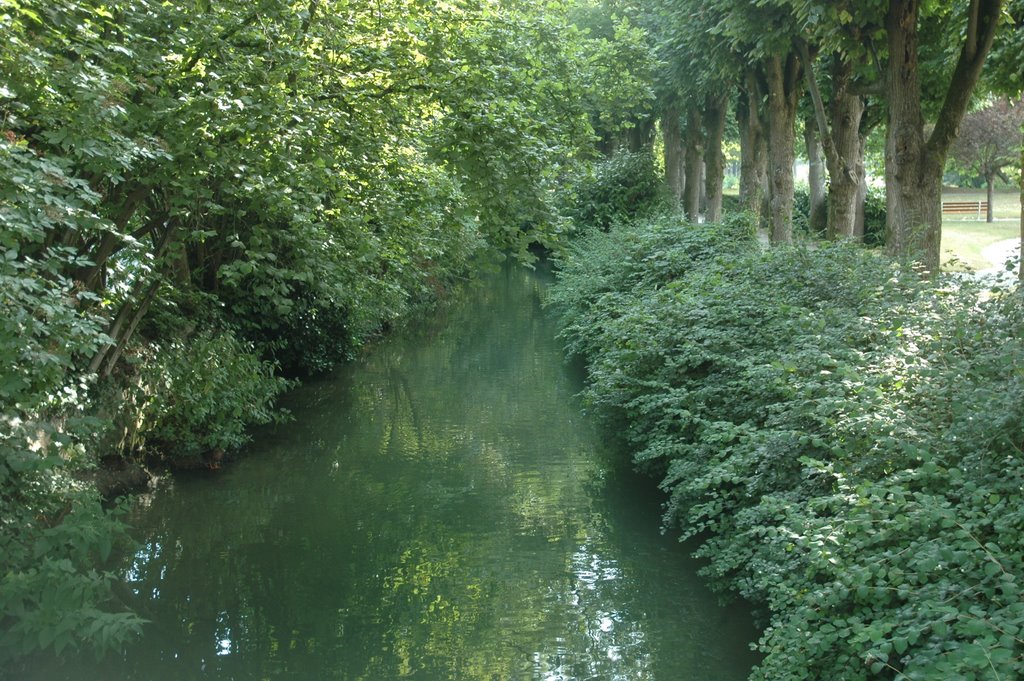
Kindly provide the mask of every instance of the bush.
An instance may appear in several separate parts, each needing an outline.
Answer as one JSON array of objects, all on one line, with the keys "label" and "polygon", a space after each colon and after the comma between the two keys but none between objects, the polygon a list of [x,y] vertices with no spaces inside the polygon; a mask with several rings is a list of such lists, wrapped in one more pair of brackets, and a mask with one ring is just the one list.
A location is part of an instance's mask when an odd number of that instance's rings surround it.
[{"label": "bush", "polygon": [[887,211],[885,188],[871,186],[868,190],[865,200],[865,223],[864,244],[871,246],[883,246],[885,243]]},{"label": "bush", "polygon": [[805,184],[797,184],[794,190],[793,219],[793,235],[811,236],[818,238],[824,237],[824,234],[812,234],[810,227],[810,196],[809,187]]},{"label": "bush", "polygon": [[579,226],[585,228],[590,227],[605,230],[617,221],[652,215],[667,204],[667,195],[661,175],[656,169],[653,157],[649,152],[622,152],[598,164],[593,174],[574,184],[576,195],[571,199],[568,211],[571,219]]},{"label": "bush", "polygon": [[907,268],[848,244],[764,250],[738,245],[712,228],[670,230],[658,223],[614,232],[579,245],[563,268],[552,299],[564,317],[566,346],[587,356],[590,372],[586,398],[599,415],[627,423],[625,433],[638,465],[660,475],[669,498],[665,520],[700,542],[699,554],[709,561],[704,573],[716,587],[736,591],[767,612],[767,627],[759,645],[766,657],[754,676],[762,679],[1014,678],[1022,655],[1024,554],[1024,456],[1024,296],[1003,292],[980,304],[978,291],[960,283],[936,289]]},{"label": "bush", "polygon": [[724,215],[734,212],[740,212],[746,209],[738,194],[723,194],[722,201],[722,210]]},{"label": "bush", "polygon": [[547,302],[558,310],[565,323],[561,336],[570,352],[583,357],[591,356],[600,350],[608,328],[626,307],[624,301],[634,291],[653,289],[683,276],[701,263],[720,254],[755,249],[754,227],[746,213],[728,215],[721,225],[690,225],[677,215],[664,214],[648,223],[641,230],[629,225],[617,225],[606,232],[593,232],[573,243],[564,257],[556,263],[560,271],[561,284],[551,289]]},{"label": "bush", "polygon": [[280,418],[281,413],[273,409],[273,400],[290,385],[288,381],[274,375],[274,365],[259,358],[251,345],[243,344],[227,331],[204,331],[187,340],[172,340],[161,346],[149,346],[133,359],[139,373],[134,390],[142,392],[125,401],[141,405],[139,436],[145,450],[159,454],[178,466],[204,465],[212,453],[230,451],[247,442],[246,427],[255,424],[265,424]]}]

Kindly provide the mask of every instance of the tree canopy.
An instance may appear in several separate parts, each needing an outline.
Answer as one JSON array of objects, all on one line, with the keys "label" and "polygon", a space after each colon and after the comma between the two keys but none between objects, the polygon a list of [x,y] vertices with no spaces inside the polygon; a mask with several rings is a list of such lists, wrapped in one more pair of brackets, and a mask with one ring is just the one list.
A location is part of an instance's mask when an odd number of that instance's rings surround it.
[{"label": "tree canopy", "polygon": [[[481,253],[510,252],[528,260],[530,243],[555,244],[565,230],[559,184],[592,156],[596,125],[614,129],[643,105],[648,90],[635,29],[620,20],[611,35],[592,35],[571,23],[567,5],[534,1],[460,0],[438,3],[415,0],[226,0],[167,3],[154,0],[0,0],[0,273],[4,311],[0,329],[0,397],[4,404],[0,466],[3,632],[0,661],[35,649],[85,645],[113,647],[139,627],[136,617],[103,609],[110,577],[94,570],[94,559],[107,553],[117,523],[103,512],[86,470],[101,456],[140,455],[208,467],[245,439],[245,426],[278,418],[271,404],[291,376],[324,371],[372,336],[457,283]],[[78,580],[54,596],[45,588],[65,573]]]}]

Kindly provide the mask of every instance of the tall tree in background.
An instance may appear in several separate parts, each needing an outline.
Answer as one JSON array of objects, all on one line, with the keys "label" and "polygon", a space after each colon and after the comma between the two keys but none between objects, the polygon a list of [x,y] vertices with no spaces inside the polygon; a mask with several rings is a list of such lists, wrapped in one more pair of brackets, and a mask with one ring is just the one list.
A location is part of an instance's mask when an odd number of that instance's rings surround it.
[{"label": "tall tree in background", "polygon": [[[990,63],[987,67],[986,84],[989,89],[1017,101],[1024,92],[1024,75],[1020,66],[1024,61],[1024,0],[1010,0],[1007,4],[1008,25],[1000,34],[993,48]],[[1021,255],[1017,276],[1024,282],[1024,125],[1020,126],[1018,133],[1020,155],[1018,167],[1021,210],[1020,219],[1021,226],[1020,235]]]},{"label": "tall tree in background", "polygon": [[[863,93],[867,81],[877,80],[868,47],[871,43],[871,33],[881,27],[871,23],[870,14],[861,7],[862,3],[813,0],[788,0],[802,29],[795,41],[802,60],[811,106],[813,123],[818,132],[830,180],[825,234],[830,238],[852,238],[855,234],[858,190],[863,172],[863,163],[860,131],[865,105]],[[820,81],[827,83],[824,93]],[[819,63],[824,67],[819,75]]]},{"label": "tall tree in background", "polygon": [[1019,164],[1021,151],[1021,127],[1024,123],[1024,101],[1011,102],[1004,97],[979,110],[968,113],[961,123],[957,137],[949,153],[958,166],[982,176],[986,180],[988,206],[987,221],[993,223],[994,183],[998,176],[1009,182],[1003,169]]},{"label": "tall tree in background", "polygon": [[[713,4],[717,21],[712,29],[712,34],[722,36],[747,72],[748,84],[751,80],[757,85],[747,88],[747,114],[763,110],[767,147],[767,173],[769,237],[773,243],[786,243],[792,241],[792,227],[796,122],[797,108],[802,87],[802,68],[794,38],[798,32],[795,15],[784,2],[768,2],[753,4],[736,0],[717,0]],[[753,108],[753,92],[763,95],[764,109]]]},{"label": "tall tree in background", "polygon": [[662,129],[665,146],[666,184],[679,199],[687,218],[696,221],[701,211],[702,195],[706,197],[705,220],[716,221],[720,218],[724,180],[724,156],[722,149],[728,106],[737,67],[725,40],[710,31],[720,18],[712,6],[691,0],[660,0],[640,12],[635,7],[636,19],[647,31],[660,63],[654,74],[656,91],[662,104]]}]

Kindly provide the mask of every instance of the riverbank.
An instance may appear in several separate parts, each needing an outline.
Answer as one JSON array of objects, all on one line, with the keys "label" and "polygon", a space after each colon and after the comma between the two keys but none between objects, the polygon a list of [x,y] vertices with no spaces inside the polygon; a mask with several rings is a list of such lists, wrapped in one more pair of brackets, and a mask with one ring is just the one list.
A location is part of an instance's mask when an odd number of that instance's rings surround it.
[{"label": "riverbank", "polygon": [[669,527],[701,542],[696,554],[709,561],[703,573],[717,588],[742,595],[766,613],[760,647],[766,658],[752,677],[775,681],[815,678],[1012,678],[1020,662],[1024,616],[1019,589],[1024,561],[1024,504],[1018,494],[1024,479],[1024,375],[1024,301],[1017,290],[983,292],[973,283],[953,279],[924,283],[912,269],[849,245],[762,250],[741,218],[725,226],[687,225],[676,217],[619,227],[581,240],[564,261],[551,301],[563,318],[566,347],[587,361],[589,382],[585,395],[592,411],[627,435],[636,465],[658,476],[670,497],[664,518]]}]

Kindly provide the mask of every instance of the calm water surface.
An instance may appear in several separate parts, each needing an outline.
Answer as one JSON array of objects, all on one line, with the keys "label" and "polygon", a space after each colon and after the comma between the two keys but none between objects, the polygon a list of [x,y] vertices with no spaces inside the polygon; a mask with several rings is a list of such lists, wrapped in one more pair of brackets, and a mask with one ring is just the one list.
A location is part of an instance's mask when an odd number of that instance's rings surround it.
[{"label": "calm water surface", "polygon": [[539,307],[545,276],[510,268],[467,295],[466,300],[417,330],[391,339],[330,378],[310,383],[288,396],[294,422],[259,432],[243,458],[217,473],[180,479],[139,502],[131,517],[142,547],[124,563],[125,596],[150,621],[144,640],[121,656],[104,661],[66,660],[36,668],[37,678],[172,680],[326,679],[384,681],[391,679],[740,681],[756,661],[747,646],[756,636],[747,612],[721,608],[695,575],[696,568],[673,538],[659,534],[659,502],[652,483],[622,471],[575,399],[580,379],[563,364],[553,320]]}]

